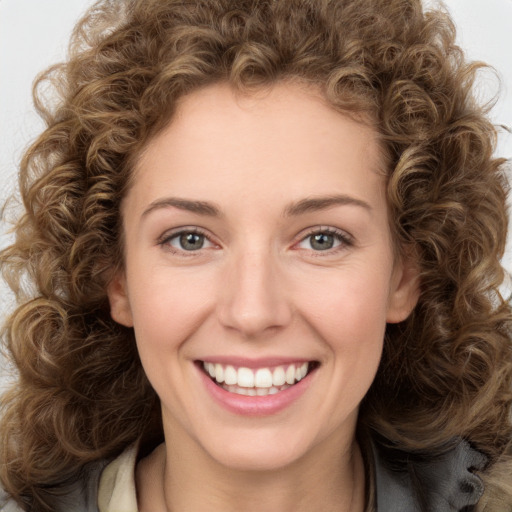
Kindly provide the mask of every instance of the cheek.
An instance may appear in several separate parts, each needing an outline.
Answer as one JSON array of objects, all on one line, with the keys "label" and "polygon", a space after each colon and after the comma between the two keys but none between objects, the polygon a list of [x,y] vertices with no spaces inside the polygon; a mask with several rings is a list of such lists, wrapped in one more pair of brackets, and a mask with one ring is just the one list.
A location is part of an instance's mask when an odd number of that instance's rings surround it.
[{"label": "cheek", "polygon": [[376,280],[358,279],[349,273],[336,279],[331,279],[329,286],[324,287],[324,293],[310,294],[303,304],[303,316],[311,329],[326,349],[324,362],[328,377],[327,391],[319,394],[318,399],[330,419],[330,428],[334,429],[345,420],[348,412],[356,411],[375,378],[381,360],[386,324],[386,316],[388,293],[387,283]]},{"label": "cheek", "polygon": [[208,313],[208,284],[199,279],[177,273],[173,273],[160,269],[155,269],[151,272],[137,272],[138,276],[131,281],[136,284],[130,289],[131,303],[135,335],[141,360],[151,381],[151,374],[155,369],[162,368],[169,369],[174,363],[184,344],[203,322]]},{"label": "cheek", "polygon": [[375,301],[375,296],[370,294],[351,295],[340,294],[337,298],[318,313],[315,328],[328,347],[329,352],[333,357],[333,362],[341,372],[343,377],[355,383],[360,379],[364,388],[366,380],[370,384],[373,379],[381,357],[386,324],[385,319],[385,309],[380,301]]},{"label": "cheek", "polygon": [[316,275],[308,280],[302,280],[301,286],[296,288],[293,292],[300,303],[299,308],[312,324],[322,329],[328,330],[330,334],[329,338],[336,337],[359,339],[367,334],[373,333],[379,337],[384,333],[389,300],[389,278],[390,272],[379,272],[368,267],[362,268],[351,266],[320,275]]},{"label": "cheek", "polygon": [[300,293],[296,291],[298,300],[303,299],[297,305],[309,327],[325,346],[329,355],[326,362],[331,365],[336,384],[332,392],[344,389],[344,400],[349,400],[352,406],[356,405],[366,393],[374,378],[381,358],[385,330],[389,291],[389,281],[385,279],[386,273],[381,273],[367,269],[363,272],[359,272],[353,267],[341,270],[314,282]]}]

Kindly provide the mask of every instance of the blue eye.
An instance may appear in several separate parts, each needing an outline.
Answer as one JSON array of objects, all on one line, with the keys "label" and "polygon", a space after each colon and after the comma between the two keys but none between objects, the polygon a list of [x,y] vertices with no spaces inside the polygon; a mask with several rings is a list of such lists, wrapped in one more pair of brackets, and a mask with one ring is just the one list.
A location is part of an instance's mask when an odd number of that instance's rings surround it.
[{"label": "blue eye", "polygon": [[325,250],[332,249],[337,241],[332,234],[324,233],[317,233],[319,234],[309,235],[309,242],[311,246],[314,250],[321,250],[319,251]]},{"label": "blue eye", "polygon": [[341,232],[328,230],[320,230],[310,234],[300,241],[298,248],[312,250],[316,252],[327,251],[338,248],[338,247],[351,245],[351,242],[348,236]]},{"label": "blue eye", "polygon": [[167,245],[176,250],[191,252],[196,251],[213,246],[212,242],[202,233],[194,231],[182,231],[168,237],[162,241],[162,245]]}]

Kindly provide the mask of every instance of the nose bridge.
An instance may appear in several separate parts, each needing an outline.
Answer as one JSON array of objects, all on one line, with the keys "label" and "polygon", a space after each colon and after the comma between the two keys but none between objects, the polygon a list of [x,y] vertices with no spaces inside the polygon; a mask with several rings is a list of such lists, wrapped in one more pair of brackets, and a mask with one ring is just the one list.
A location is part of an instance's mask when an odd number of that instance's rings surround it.
[{"label": "nose bridge", "polygon": [[254,337],[269,330],[285,326],[291,319],[291,310],[283,286],[282,271],[276,256],[268,245],[261,244],[257,247],[247,247],[234,253],[226,272],[223,296],[219,305],[219,317],[224,326],[234,329],[245,337]]}]

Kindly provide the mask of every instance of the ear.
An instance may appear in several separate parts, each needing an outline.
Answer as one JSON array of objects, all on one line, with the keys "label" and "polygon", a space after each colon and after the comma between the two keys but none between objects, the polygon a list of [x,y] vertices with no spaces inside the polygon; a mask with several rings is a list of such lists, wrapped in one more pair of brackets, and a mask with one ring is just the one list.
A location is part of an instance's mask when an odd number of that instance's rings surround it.
[{"label": "ear", "polygon": [[124,272],[119,271],[110,282],[107,287],[107,293],[110,305],[110,309],[111,317],[118,323],[127,327],[133,327],[133,321],[131,309],[127,291],[126,278]]},{"label": "ear", "polygon": [[403,256],[396,262],[392,278],[389,302],[388,301],[387,323],[398,323],[406,319],[412,311],[416,305],[420,295],[419,276],[419,269],[417,263],[416,258],[409,254]]}]

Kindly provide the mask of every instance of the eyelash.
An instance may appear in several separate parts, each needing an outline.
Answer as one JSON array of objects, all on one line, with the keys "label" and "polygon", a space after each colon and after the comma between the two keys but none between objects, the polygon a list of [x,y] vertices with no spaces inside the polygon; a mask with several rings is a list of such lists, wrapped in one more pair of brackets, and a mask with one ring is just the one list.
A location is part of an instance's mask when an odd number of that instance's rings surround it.
[{"label": "eyelash", "polygon": [[174,254],[178,254],[187,257],[192,257],[197,255],[201,251],[202,247],[198,250],[194,251],[195,250],[178,249],[172,246],[170,242],[175,239],[183,235],[199,235],[205,238],[203,239],[214,246],[215,244],[206,233],[201,229],[197,227],[191,227],[189,228],[185,227],[169,233],[170,232],[165,233],[156,243],[166,250]]},{"label": "eyelash", "polygon": [[318,227],[312,228],[304,234],[296,245],[298,245],[306,241],[316,235],[332,235],[338,243],[335,247],[322,250],[304,249],[309,250],[317,257],[332,255],[351,247],[354,245],[353,237],[346,232],[335,228],[326,226],[324,227]]},{"label": "eyelash", "polygon": [[[307,249],[317,257],[325,255],[330,255],[346,249],[354,245],[353,239],[347,232],[331,227],[314,227],[303,234],[298,242],[293,245],[295,247],[316,235],[328,235],[333,236],[338,243],[338,245],[334,247],[322,250]],[[203,248],[196,250],[177,249],[171,245],[171,241],[183,235],[199,235],[205,238],[203,239],[214,246],[215,244],[210,238],[205,231],[197,227],[192,227],[188,228],[179,228],[179,230],[164,234],[156,243],[174,254],[179,254],[188,257],[196,256]]]}]

